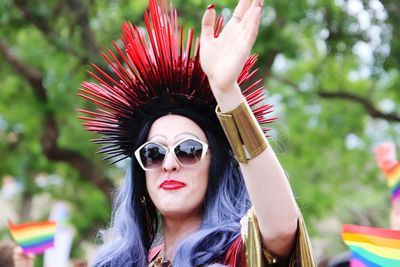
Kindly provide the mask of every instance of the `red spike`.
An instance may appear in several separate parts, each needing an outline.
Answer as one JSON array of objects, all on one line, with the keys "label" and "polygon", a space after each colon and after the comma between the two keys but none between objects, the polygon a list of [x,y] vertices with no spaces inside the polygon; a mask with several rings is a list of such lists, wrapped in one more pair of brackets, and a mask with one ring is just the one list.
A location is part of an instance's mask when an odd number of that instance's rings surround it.
[{"label": "red spike", "polygon": [[109,54],[112,58],[115,64],[117,64],[118,68],[114,66],[114,64],[108,58],[108,57],[103,54],[103,58],[105,56],[107,61],[112,67],[118,75],[127,85],[132,86],[133,82],[130,75],[129,74],[121,64],[112,51],[108,48],[106,48]]},{"label": "red spike", "polygon": [[78,95],[88,100],[108,109],[115,110],[116,112],[120,111],[116,109],[109,105],[103,103],[93,98],[92,98],[80,93],[78,93]]},{"label": "red spike", "polygon": [[[108,80],[112,83],[117,86],[119,85],[116,81],[107,74],[100,68],[96,65],[95,64],[91,64],[94,69],[95,67],[96,71],[97,71],[102,75]],[[105,82],[102,83],[106,84]]]},{"label": "red spike", "polygon": [[[108,90],[112,91],[112,87],[99,77],[90,71],[87,71],[88,74],[94,78],[99,81],[99,82],[103,87],[108,89]],[[85,83],[87,82],[84,82],[81,84]]]},{"label": "red spike", "polygon": [[[243,96],[244,95],[248,95],[251,91],[253,91],[255,87],[260,86],[258,85],[264,81],[260,79],[261,80],[258,80],[255,82],[250,86],[246,89],[242,91]],[[262,90],[265,88],[261,87],[260,90]]]},{"label": "red spike", "polygon": [[133,79],[136,76],[138,76],[136,69],[131,63],[125,56],[121,50],[118,45],[115,41],[112,41],[114,47],[117,51],[120,56],[123,60],[126,65],[127,63],[127,65],[131,71],[135,76],[129,75],[128,74],[126,75]]},{"label": "red spike", "polygon": [[107,118],[101,117],[102,119],[103,120],[99,119],[95,119],[91,117],[89,117],[79,116],[78,118],[82,120],[91,121],[97,121],[106,123],[110,123],[114,124],[118,122],[117,120],[105,119]]},{"label": "red spike", "polygon": [[[122,98],[116,94],[106,94],[106,91],[98,92],[94,90],[91,90],[91,87],[86,86],[88,85],[83,85],[84,88],[87,88],[85,89],[81,89],[79,90],[87,95],[90,95],[104,101],[114,105],[126,108],[121,104],[123,104],[129,107],[131,105]],[[88,89],[90,90],[85,90]]]},{"label": "red spike", "polygon": [[101,109],[97,108],[97,110],[101,112],[110,116],[110,117],[114,117],[116,115],[111,112]]}]

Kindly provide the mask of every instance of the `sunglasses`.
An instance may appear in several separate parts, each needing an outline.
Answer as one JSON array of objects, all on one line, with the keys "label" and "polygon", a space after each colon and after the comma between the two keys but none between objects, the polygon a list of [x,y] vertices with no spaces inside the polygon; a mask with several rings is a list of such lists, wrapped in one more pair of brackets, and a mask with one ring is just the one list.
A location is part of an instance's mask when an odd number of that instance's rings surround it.
[{"label": "sunglasses", "polygon": [[173,146],[172,147],[168,147],[153,141],[146,142],[137,149],[134,154],[142,169],[147,171],[151,170],[155,170],[161,168],[164,163],[169,152],[171,151],[178,163],[182,166],[192,166],[198,164],[204,157],[208,149],[208,145],[200,140],[193,138],[185,138]]}]

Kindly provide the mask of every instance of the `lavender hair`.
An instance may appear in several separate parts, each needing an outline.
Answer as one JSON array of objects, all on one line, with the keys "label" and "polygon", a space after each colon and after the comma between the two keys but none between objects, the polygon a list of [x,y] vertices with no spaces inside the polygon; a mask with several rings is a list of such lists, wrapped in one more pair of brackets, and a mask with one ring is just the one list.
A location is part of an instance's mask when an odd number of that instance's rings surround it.
[{"label": "lavender hair", "polygon": [[[204,117],[185,110],[171,110],[167,112],[159,113],[148,119],[138,136],[134,149],[146,141],[148,133],[153,122],[160,117],[170,113],[185,116],[197,123],[205,132],[212,154],[207,192],[204,202],[204,212],[202,224],[198,230],[191,234],[182,241],[174,258],[173,266],[205,266],[216,263],[222,263],[226,252],[234,241],[240,234],[240,219],[244,216],[250,205],[248,194],[237,162],[233,157],[225,136],[219,124]],[[111,224],[109,229],[101,231],[99,235],[103,242],[94,261],[93,266],[100,267],[129,266],[142,267],[148,265],[148,254],[160,225],[156,209],[148,195],[145,184],[145,173],[133,158],[131,166],[127,171],[123,184],[117,192],[114,202]],[[143,195],[147,200],[144,206]]]}]

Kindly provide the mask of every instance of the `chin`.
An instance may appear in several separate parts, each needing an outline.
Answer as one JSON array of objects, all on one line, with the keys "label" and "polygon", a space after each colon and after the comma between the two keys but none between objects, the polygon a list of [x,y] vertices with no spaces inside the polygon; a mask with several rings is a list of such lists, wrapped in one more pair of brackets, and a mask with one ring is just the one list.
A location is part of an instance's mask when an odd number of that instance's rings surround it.
[{"label": "chin", "polygon": [[190,216],[197,215],[200,209],[199,207],[195,206],[187,206],[187,201],[186,203],[179,202],[181,203],[165,203],[158,209],[161,214],[163,217],[176,218],[185,217]]},{"label": "chin", "polygon": [[187,216],[190,212],[191,211],[183,209],[179,209],[173,208],[174,209],[168,208],[170,209],[166,209],[160,210],[160,212],[163,217],[174,218],[178,218]]}]

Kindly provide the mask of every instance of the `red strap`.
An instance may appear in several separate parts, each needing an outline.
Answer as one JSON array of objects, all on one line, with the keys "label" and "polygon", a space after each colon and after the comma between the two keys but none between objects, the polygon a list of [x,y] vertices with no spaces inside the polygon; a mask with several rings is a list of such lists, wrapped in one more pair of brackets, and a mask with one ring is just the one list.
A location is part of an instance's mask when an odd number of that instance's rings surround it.
[{"label": "red strap", "polygon": [[158,254],[163,248],[164,244],[162,244],[160,245],[150,249],[148,256],[148,261],[151,262]]},{"label": "red strap", "polygon": [[232,267],[245,267],[246,265],[246,260],[245,256],[244,245],[241,236],[239,236],[232,244],[230,248],[228,250],[226,255],[224,264],[229,266]]}]

